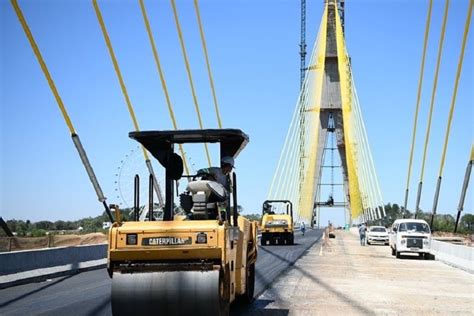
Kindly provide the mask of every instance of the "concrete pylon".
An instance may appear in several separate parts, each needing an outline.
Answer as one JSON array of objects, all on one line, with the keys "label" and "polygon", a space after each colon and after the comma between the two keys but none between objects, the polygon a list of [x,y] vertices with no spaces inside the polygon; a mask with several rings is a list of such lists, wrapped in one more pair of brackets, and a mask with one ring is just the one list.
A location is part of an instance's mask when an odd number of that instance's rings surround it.
[{"label": "concrete pylon", "polygon": [[[315,208],[313,211],[313,218],[312,223],[317,218],[319,226],[319,209],[318,202],[321,202],[320,187],[323,170],[322,169],[324,161],[324,153],[326,146],[328,137],[328,133],[335,133],[336,137],[336,143],[341,162],[343,183],[343,188],[346,202],[345,211],[346,223],[351,225],[352,221],[350,209],[349,182],[346,158],[346,149],[344,141],[344,126],[342,109],[340,79],[338,67],[338,59],[336,39],[336,14],[340,14],[342,20],[344,13],[343,0],[325,0],[329,3],[328,7],[327,28],[325,63],[320,110],[320,120],[318,137],[317,142],[317,166],[315,174],[315,181],[318,185],[315,194]],[[330,120],[331,116],[334,124],[334,128],[329,128]],[[337,2],[337,10],[333,4]]]}]

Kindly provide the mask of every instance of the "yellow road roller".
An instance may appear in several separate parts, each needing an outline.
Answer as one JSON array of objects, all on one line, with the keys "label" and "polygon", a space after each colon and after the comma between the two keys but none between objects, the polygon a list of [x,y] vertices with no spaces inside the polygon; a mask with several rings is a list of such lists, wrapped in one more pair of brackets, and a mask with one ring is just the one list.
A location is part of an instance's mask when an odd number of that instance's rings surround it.
[{"label": "yellow road roller", "polygon": [[[261,245],[267,245],[268,242],[271,245],[279,244],[280,245],[294,245],[293,205],[290,200],[266,200],[263,204],[262,209],[261,232]],[[284,204],[286,207],[286,213],[280,214],[275,213],[273,206],[275,204]]]},{"label": "yellow road roller", "polygon": [[[255,264],[257,257],[257,223],[250,221],[237,213],[237,181],[235,171],[226,175],[226,183],[221,183],[208,174],[183,175],[183,159],[173,151],[175,144],[196,143],[220,143],[220,158],[235,159],[248,142],[248,136],[239,129],[209,129],[203,130],[152,131],[132,132],[128,135],[143,145],[159,162],[165,169],[165,204],[161,219],[149,212],[146,221],[139,221],[138,183],[135,187],[135,210],[134,221],[121,222],[119,217],[110,229],[107,268],[112,280],[111,304],[113,315],[228,315],[230,303],[237,299],[250,303],[254,298]],[[150,175],[149,202],[153,206],[153,179]],[[184,183],[183,192],[177,192]],[[177,181],[185,177],[189,181]]]}]

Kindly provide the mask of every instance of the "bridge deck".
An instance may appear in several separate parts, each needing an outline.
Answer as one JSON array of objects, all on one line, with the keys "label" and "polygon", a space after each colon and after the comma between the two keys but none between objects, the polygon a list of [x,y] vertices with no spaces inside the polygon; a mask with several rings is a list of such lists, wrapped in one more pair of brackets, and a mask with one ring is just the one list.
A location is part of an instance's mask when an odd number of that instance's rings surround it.
[{"label": "bridge deck", "polygon": [[316,315],[320,314],[333,315],[344,314],[348,315],[399,314],[457,314],[474,314],[474,275],[433,260],[421,260],[417,257],[407,256],[397,259],[391,255],[389,246],[360,246],[356,232],[336,231],[336,239],[329,239],[324,247],[321,242],[316,244],[305,255],[296,262],[292,269],[259,297],[253,308],[254,314],[273,315]]}]

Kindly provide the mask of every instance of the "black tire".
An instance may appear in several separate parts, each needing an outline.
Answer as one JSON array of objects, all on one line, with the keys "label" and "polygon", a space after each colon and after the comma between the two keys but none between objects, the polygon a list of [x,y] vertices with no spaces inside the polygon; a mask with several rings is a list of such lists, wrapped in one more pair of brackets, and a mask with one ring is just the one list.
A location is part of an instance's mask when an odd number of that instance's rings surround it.
[{"label": "black tire", "polygon": [[265,236],[263,235],[262,234],[260,241],[261,246],[265,246],[267,242],[267,240]]},{"label": "black tire", "polygon": [[221,296],[219,302],[219,316],[228,316],[230,312],[230,272],[228,266],[226,266],[226,274],[222,269],[221,272],[221,276],[219,282],[221,292]]},{"label": "black tire", "polygon": [[401,256],[400,252],[396,251],[396,258],[399,259],[401,258]]},{"label": "black tire", "polygon": [[242,298],[243,298],[243,302],[247,304],[251,304],[254,300],[255,282],[255,263],[254,263],[249,266],[247,266],[246,273],[246,290]]},{"label": "black tire", "polygon": [[289,243],[290,245],[294,245],[294,234],[291,234],[289,239]]},{"label": "black tire", "polygon": [[371,245],[369,241],[367,241],[367,245]]},{"label": "black tire", "polygon": [[396,252],[394,248],[391,248],[391,252],[392,256],[395,256],[396,254]]}]

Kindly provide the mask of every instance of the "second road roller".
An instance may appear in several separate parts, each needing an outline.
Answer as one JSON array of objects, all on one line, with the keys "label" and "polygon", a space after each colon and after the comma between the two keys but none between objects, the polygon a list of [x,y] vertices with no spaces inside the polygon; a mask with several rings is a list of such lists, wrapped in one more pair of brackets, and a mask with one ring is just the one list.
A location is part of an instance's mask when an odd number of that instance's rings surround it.
[{"label": "second road roller", "polygon": [[[263,203],[262,210],[261,229],[262,233],[261,240],[261,246],[266,245],[268,241],[272,245],[279,244],[294,245],[293,206],[290,200],[267,200]],[[282,214],[275,214],[272,208],[272,204],[282,204],[286,205],[286,213]]]},{"label": "second road roller", "polygon": [[[112,280],[112,311],[114,315],[228,315],[231,302],[237,299],[249,303],[254,300],[255,266],[257,255],[257,223],[238,215],[236,172],[231,171],[235,159],[249,141],[248,135],[237,129],[209,129],[203,130],[152,131],[132,132],[128,135],[143,145],[159,162],[165,168],[165,206],[159,219],[150,211],[146,221],[139,221],[138,182],[135,186],[135,220],[124,222],[120,220],[120,212],[116,210],[116,220],[110,229],[107,268]],[[175,145],[187,143],[219,143],[221,167],[202,169],[194,175],[183,175],[183,160],[174,150]],[[153,205],[153,177],[150,176],[150,205]],[[186,187],[178,193],[180,184]],[[177,181],[184,178],[188,180]]]}]

